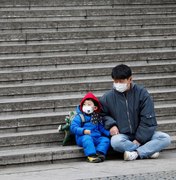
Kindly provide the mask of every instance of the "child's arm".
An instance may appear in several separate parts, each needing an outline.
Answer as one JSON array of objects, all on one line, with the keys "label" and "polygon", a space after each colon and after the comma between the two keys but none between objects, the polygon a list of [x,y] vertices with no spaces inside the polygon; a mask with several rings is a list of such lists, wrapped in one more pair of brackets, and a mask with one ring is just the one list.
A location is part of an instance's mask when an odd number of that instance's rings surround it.
[{"label": "child's arm", "polygon": [[100,122],[99,125],[99,129],[101,133],[108,137],[110,136],[110,131],[105,129],[104,127]]}]

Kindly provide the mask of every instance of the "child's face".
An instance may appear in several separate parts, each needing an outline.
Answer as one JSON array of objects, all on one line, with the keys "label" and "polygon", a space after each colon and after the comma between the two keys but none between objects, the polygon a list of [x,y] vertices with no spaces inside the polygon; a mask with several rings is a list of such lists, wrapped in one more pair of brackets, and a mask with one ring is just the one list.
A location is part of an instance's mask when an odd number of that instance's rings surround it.
[{"label": "child's face", "polygon": [[[94,101],[89,100],[85,100],[83,104],[83,111],[88,114],[93,112],[93,111],[97,110],[98,107],[95,106],[93,102]],[[90,108],[85,108],[88,106]],[[91,109],[92,109],[92,110],[91,111]]]},{"label": "child's face", "polygon": [[90,106],[93,108],[94,108],[94,103],[90,100],[85,100],[83,104],[83,105]]}]

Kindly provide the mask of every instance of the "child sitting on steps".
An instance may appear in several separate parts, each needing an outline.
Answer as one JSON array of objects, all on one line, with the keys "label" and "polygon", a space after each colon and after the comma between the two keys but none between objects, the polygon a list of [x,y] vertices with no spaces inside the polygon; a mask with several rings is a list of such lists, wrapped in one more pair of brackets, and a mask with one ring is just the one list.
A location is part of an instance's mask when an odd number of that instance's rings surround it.
[{"label": "child sitting on steps", "polygon": [[[85,95],[85,96],[81,101],[80,105],[78,105],[76,110],[77,114],[74,118],[71,124],[70,129],[73,134],[75,134],[76,140],[77,145],[83,147],[85,155],[87,156],[87,161],[89,162],[96,163],[103,162],[104,160],[110,145],[110,141],[108,137],[110,136],[110,135],[109,131],[104,128],[101,117],[100,117],[99,113],[101,109],[101,106],[98,99],[90,92]],[[83,124],[79,114],[83,114],[85,119],[85,121]]]}]

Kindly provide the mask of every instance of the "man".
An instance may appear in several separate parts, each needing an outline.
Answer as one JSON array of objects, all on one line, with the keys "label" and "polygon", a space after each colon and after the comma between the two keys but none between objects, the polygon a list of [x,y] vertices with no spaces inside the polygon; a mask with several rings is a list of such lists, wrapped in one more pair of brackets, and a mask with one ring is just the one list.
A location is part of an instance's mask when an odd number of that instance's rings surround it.
[{"label": "man", "polygon": [[149,94],[146,89],[132,82],[132,75],[131,68],[126,65],[122,64],[117,66],[112,69],[113,88],[102,96],[100,99],[102,106],[104,117],[105,123],[105,127],[110,130],[111,138],[111,145],[114,150],[119,152],[124,153],[124,160],[134,160],[138,158],[157,158],[161,150],[165,148],[171,143],[170,136],[167,134],[162,132],[156,131],[157,125],[155,115],[153,102]]}]

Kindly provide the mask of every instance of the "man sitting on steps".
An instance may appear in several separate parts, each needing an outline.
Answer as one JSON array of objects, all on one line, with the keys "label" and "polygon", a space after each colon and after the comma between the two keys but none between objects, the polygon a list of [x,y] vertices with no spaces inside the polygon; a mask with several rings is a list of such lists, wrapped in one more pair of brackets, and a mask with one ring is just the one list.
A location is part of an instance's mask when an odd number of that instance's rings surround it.
[{"label": "man sitting on steps", "polygon": [[138,158],[157,158],[160,151],[170,145],[171,141],[170,136],[167,134],[162,132],[156,131],[157,125],[155,115],[153,102],[149,94],[146,89],[132,82],[132,75],[131,68],[126,65],[122,64],[117,66],[112,69],[113,88],[102,96],[104,97],[99,98],[103,108],[103,112],[105,121],[105,127],[110,130],[111,138],[111,145],[114,150],[119,152],[124,153],[124,160],[134,160]]}]

